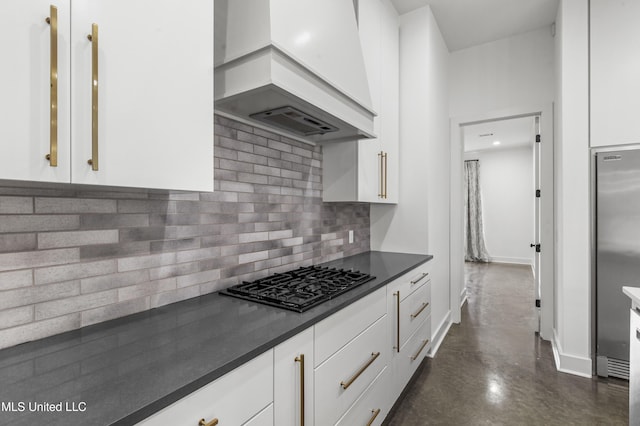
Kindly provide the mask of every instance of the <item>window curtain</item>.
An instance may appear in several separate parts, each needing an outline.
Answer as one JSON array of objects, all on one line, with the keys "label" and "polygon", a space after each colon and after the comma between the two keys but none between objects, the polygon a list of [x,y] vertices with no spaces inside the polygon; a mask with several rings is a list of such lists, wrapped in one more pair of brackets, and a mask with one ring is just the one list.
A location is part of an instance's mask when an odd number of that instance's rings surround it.
[{"label": "window curtain", "polygon": [[490,258],[485,245],[483,224],[482,217],[482,211],[481,194],[479,182],[479,171],[480,165],[478,160],[467,160],[464,164],[465,224],[465,260],[475,262],[489,262]]}]

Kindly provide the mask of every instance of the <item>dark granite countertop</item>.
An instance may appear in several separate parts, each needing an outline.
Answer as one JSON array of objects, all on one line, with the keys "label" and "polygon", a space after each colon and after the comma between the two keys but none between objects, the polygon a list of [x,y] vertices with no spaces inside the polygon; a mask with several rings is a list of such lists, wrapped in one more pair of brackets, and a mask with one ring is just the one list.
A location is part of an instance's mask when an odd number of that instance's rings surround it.
[{"label": "dark granite countertop", "polygon": [[[223,296],[214,293],[133,315],[9,348],[0,351],[0,425],[31,425],[35,424],[60,425],[131,425],[158,411],[386,284],[411,269],[429,260],[433,256],[382,252],[368,252],[323,264],[329,266],[362,271],[377,278],[304,313],[298,313]],[[62,408],[63,412],[45,411],[31,411],[33,402],[55,404],[48,408]]]}]

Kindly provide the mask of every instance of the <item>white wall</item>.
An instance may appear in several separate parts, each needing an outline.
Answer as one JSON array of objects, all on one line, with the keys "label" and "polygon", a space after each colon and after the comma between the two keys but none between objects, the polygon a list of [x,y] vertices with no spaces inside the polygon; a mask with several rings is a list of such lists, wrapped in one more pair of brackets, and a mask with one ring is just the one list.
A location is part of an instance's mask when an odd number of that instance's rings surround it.
[{"label": "white wall", "polygon": [[482,195],[483,218],[485,235],[485,244],[493,262],[519,263],[531,265],[533,261],[533,250],[528,245],[534,241],[534,204],[533,153],[530,146],[522,146],[517,148],[485,150],[474,153],[465,153],[465,159],[478,159],[480,164],[480,184]]},{"label": "white wall", "polygon": [[591,307],[590,214],[589,192],[590,174],[589,140],[588,21],[588,0],[561,0],[556,21],[556,86],[557,96],[555,124],[556,234],[556,278],[555,334],[554,343],[557,363],[560,370],[587,376],[591,376]]},{"label": "white wall", "polygon": [[449,259],[449,162],[448,71],[449,53],[430,8],[426,6],[400,17],[400,181],[399,205],[395,206],[371,205],[371,250],[433,254],[432,291],[432,328],[434,334],[441,330],[441,325],[446,325],[450,308]]},{"label": "white wall", "polygon": [[453,52],[450,57],[450,112],[452,117],[465,116],[516,107],[531,105],[539,105],[550,102],[554,99],[554,43],[550,28],[546,27],[533,31]]}]

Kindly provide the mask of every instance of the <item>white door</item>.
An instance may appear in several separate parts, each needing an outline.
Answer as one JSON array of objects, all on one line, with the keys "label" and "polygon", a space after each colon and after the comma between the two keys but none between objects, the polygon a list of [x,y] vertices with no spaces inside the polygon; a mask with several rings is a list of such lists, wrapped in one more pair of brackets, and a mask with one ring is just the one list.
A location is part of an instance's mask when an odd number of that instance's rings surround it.
[{"label": "white door", "polygon": [[535,143],[537,147],[537,161],[536,165],[538,186],[540,190],[540,197],[536,198],[536,218],[538,239],[536,243],[540,245],[540,252],[536,254],[536,280],[540,303],[540,336],[547,340],[551,340],[553,336],[554,306],[554,224],[553,201],[554,196],[553,183],[554,179],[553,166],[553,124],[552,113],[551,109],[546,109],[537,117],[539,141]]},{"label": "white door", "polygon": [[[69,182],[69,131],[70,57],[69,45],[70,31],[70,11],[69,0],[1,0],[0,5],[0,15],[4,17],[0,31],[0,51],[2,55],[2,68],[0,82],[0,114],[2,118],[0,128],[0,179],[59,182]],[[55,155],[57,147],[57,165],[46,159],[46,155],[52,153],[52,141]],[[58,79],[51,84],[51,72]],[[52,110],[57,112],[57,117],[51,115]],[[53,17],[51,5],[56,8]],[[52,117],[55,123],[51,127]]]},{"label": "white door", "polygon": [[[534,164],[533,162],[534,178],[534,231],[532,247],[535,251],[533,257],[533,269],[534,275],[536,306],[541,297],[540,260],[541,252],[540,237],[540,200],[541,196],[540,183],[540,143],[536,141],[540,134],[540,116],[535,116],[533,122],[531,140],[534,141],[533,146],[533,152]],[[536,307],[538,318],[536,331],[540,332],[540,308]]]},{"label": "white door", "polygon": [[[100,1],[74,0],[72,14],[72,68],[73,72],[72,111],[73,120],[72,181],[76,183],[153,188],[201,190],[213,190],[213,2],[209,0],[192,0],[185,2],[174,0],[110,0]],[[93,24],[97,24],[98,36],[91,41],[86,37],[93,32]],[[94,74],[95,43],[97,43],[97,79]],[[93,105],[92,88],[98,88],[98,101]],[[97,124],[97,140],[93,139],[92,128]],[[87,163],[93,158],[93,166],[98,165],[97,170]]]}]

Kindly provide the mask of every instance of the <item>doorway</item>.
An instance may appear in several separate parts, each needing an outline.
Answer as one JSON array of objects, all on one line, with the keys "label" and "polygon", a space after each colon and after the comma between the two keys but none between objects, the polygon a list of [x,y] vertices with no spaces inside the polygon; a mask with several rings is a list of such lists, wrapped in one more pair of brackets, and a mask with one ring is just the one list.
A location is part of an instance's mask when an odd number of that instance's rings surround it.
[{"label": "doorway", "polygon": [[[554,319],[554,261],[553,238],[553,183],[552,104],[541,108],[519,108],[451,121],[451,146],[452,150],[451,165],[451,193],[460,195],[451,197],[451,276],[452,280],[451,305],[453,322],[459,322],[460,306],[466,301],[466,288],[464,278],[464,236],[463,166],[465,158],[465,144],[467,148],[467,159],[473,156],[489,158],[495,163],[500,158],[487,148],[477,149],[482,144],[491,146],[494,153],[509,142],[501,139],[489,129],[512,125],[520,129],[520,134],[527,134],[512,146],[512,157],[519,157],[521,163],[530,159],[528,176],[518,172],[519,180],[528,179],[530,184],[526,194],[514,193],[524,206],[519,206],[521,214],[526,210],[525,218],[521,220],[529,221],[529,226],[524,225],[517,236],[501,231],[493,232],[488,243],[489,255],[493,246],[495,261],[507,263],[529,263],[534,271],[535,283],[535,303],[539,310],[539,331],[542,338],[548,340],[552,338]],[[492,217],[489,221],[495,221],[491,225],[494,229],[507,219]],[[500,209],[500,203],[507,203],[506,196],[500,199],[500,194],[492,194],[499,198],[493,209]],[[494,168],[493,173],[500,173],[500,167]],[[471,137],[472,133],[476,135],[474,142]]]}]

